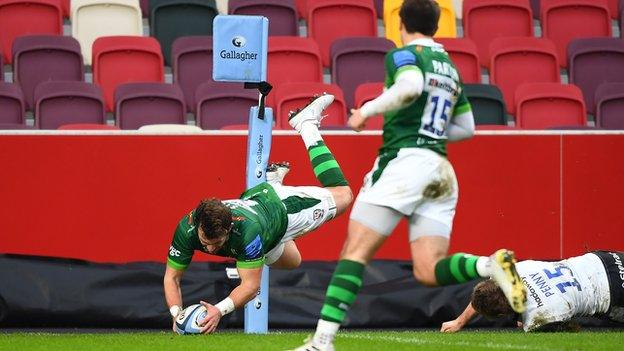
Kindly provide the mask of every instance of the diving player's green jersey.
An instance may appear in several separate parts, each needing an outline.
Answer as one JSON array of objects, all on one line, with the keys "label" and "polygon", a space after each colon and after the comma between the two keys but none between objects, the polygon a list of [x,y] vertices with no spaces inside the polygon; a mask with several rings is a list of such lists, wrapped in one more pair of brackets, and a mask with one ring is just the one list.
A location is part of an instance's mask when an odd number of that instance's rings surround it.
[{"label": "diving player's green jersey", "polygon": [[[228,239],[222,248],[217,251],[214,255],[234,258],[237,262],[237,267],[244,268],[254,268],[262,266],[265,259],[265,255],[279,244],[286,231],[288,222],[286,208],[271,185],[264,182],[242,193],[240,199],[232,200],[224,200],[223,203],[231,209],[233,226]],[[194,211],[182,218],[177,227],[168,253],[168,266],[178,270],[184,270],[190,263],[195,250],[206,252],[199,239],[197,227],[194,221]]]},{"label": "diving player's green jersey", "polygon": [[394,152],[401,148],[418,147],[430,149],[442,155],[446,155],[447,127],[449,120],[455,116],[471,111],[471,107],[463,91],[463,85],[456,68],[441,45],[427,39],[418,39],[404,47],[392,50],[385,56],[385,66],[386,74],[385,87],[388,88],[393,85],[399,73],[409,70],[417,71],[424,76],[424,87],[421,96],[410,104],[400,109],[384,113],[383,138],[383,145],[379,153]]}]

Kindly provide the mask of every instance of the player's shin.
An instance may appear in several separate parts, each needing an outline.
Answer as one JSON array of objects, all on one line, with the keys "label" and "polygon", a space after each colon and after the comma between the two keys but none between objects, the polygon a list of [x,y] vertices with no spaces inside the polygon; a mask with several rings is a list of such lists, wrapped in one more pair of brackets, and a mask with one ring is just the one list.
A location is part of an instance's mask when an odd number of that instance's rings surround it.
[{"label": "player's shin", "polygon": [[325,301],[321,311],[321,316],[314,337],[314,341],[319,344],[331,344],[336,333],[340,325],[345,319],[347,311],[353,303],[362,285],[362,278],[365,266],[358,262],[347,260],[340,260],[337,265],[327,290]]},{"label": "player's shin", "polygon": [[490,273],[489,264],[489,257],[477,256],[461,253],[457,253],[439,260],[435,267],[435,275],[438,285],[442,286],[462,283],[482,277],[489,277]]}]

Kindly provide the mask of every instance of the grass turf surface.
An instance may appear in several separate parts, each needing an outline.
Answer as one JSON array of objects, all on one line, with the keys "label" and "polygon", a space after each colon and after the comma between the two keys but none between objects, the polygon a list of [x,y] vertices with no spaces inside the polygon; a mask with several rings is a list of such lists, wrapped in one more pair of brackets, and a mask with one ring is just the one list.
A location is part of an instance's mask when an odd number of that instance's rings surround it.
[{"label": "grass turf surface", "polygon": [[[624,331],[585,331],[577,333],[542,333],[526,334],[515,331],[466,331],[455,334],[444,334],[434,331],[348,331],[340,333],[335,343],[336,349],[340,351],[357,350],[515,350],[622,350],[622,340],[624,340]],[[207,336],[180,336],[165,332],[84,333],[0,333],[0,350],[27,350],[82,350],[123,351],[136,350],[141,351],[178,350],[224,350],[228,351],[243,350],[285,350],[299,346],[308,333],[304,332],[274,332],[267,335],[248,335],[238,332],[222,332]]]}]

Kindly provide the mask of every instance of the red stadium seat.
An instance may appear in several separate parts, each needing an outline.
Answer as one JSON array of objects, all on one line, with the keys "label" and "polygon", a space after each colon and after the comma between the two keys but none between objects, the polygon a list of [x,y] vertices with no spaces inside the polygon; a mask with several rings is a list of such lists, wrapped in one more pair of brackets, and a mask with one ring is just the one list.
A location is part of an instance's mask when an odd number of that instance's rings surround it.
[{"label": "red stadium seat", "polygon": [[550,40],[528,37],[505,37],[495,39],[491,45],[491,52],[490,77],[491,83],[499,87],[503,93],[508,112],[514,114],[514,96],[516,88],[522,83],[543,82],[560,83],[559,69],[555,45]]},{"label": "red stadium seat", "polygon": [[464,35],[474,41],[477,47],[481,66],[488,66],[490,62],[489,44],[496,38],[500,37],[533,36],[533,24],[532,11],[528,0],[465,0],[463,4],[463,19]]},{"label": "red stadium seat", "polygon": [[515,95],[517,116],[516,121],[517,126],[523,129],[543,129],[557,127],[582,127],[587,125],[585,110],[585,105],[581,90],[577,87],[570,84],[548,83],[531,83],[529,84],[523,84],[518,87]]},{"label": "red stadium seat", "polygon": [[323,68],[319,48],[315,41],[309,38],[305,38],[288,36],[278,36],[274,37],[269,37],[267,75],[268,81],[275,87],[285,83],[298,82],[323,82]]},{"label": "red stadium seat", "polygon": [[1,49],[4,54],[4,61],[6,65],[12,63],[11,50],[13,41],[16,37],[29,34],[46,34],[63,35],[63,19],[61,6],[58,0],[0,0],[0,41]]},{"label": "red stadium seat", "polygon": [[322,120],[321,128],[326,127],[346,127],[346,105],[342,91],[337,85],[318,83],[289,83],[277,87],[273,93],[275,106],[274,111],[274,115],[276,123],[276,128],[289,129],[288,120],[288,116],[289,112],[304,106],[309,102],[313,95],[325,92],[335,96],[334,102],[325,111],[326,117]]},{"label": "red stadium seat", "polygon": [[323,65],[327,68],[330,64],[330,47],[333,41],[339,38],[364,36],[377,37],[377,16],[372,1],[354,0],[324,0],[322,1],[309,1],[308,6],[308,36],[314,39],[318,44],[320,49]]},{"label": "red stadium seat", "polygon": [[[358,86],[355,92],[355,103],[358,109],[366,102],[372,100],[378,96],[383,92],[384,84],[385,83],[379,82],[377,83],[364,83]],[[384,121],[383,115],[377,115],[368,118],[365,128],[367,130],[382,130]]]},{"label": "red stadium seat", "polygon": [[151,37],[125,36],[112,36],[97,38],[93,45],[93,82],[101,87],[104,93],[107,110],[112,111],[114,107],[113,100],[114,91],[119,84],[131,82],[164,82],[164,74],[163,59],[158,41]]},{"label": "red stadium seat", "polygon": [[479,63],[478,51],[477,47],[471,39],[467,38],[435,38],[436,42],[443,44],[452,61],[459,70],[461,78],[464,83],[481,83],[481,69]]},{"label": "red stadium seat", "polygon": [[608,6],[606,0],[550,0],[548,1],[542,1],[542,9],[541,16],[543,31],[543,37],[552,40],[556,46],[559,59],[562,67],[566,67],[567,63],[567,58],[566,49],[571,40],[579,38],[600,37],[610,37],[612,32]]}]

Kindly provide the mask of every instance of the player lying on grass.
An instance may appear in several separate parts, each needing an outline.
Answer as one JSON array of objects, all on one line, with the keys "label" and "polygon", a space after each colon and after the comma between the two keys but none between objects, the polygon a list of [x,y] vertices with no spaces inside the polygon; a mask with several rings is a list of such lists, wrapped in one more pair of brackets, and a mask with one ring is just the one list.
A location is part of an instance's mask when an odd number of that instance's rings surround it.
[{"label": "player lying on grass", "polygon": [[605,316],[616,322],[624,322],[624,252],[596,251],[584,255],[556,262],[530,261],[522,261],[515,265],[528,292],[526,311],[520,315],[514,313],[499,287],[491,280],[481,282],[474,288],[471,301],[464,312],[455,320],[443,323],[440,331],[447,332],[460,331],[475,315],[480,314],[490,318],[515,315],[519,323],[525,331],[548,330],[567,330],[566,326],[572,318],[586,316]]},{"label": "player lying on grass", "polygon": [[322,111],[333,102],[334,96],[325,94],[315,97],[305,108],[290,113],[289,124],[299,132],[308,151],[315,175],[323,187],[306,186],[302,187],[283,186],[281,182],[289,169],[287,165],[282,164],[267,172],[267,183],[263,183],[244,192],[239,199],[229,200],[209,199],[201,201],[198,206],[179,222],[169,251],[167,267],[164,278],[164,288],[166,300],[174,320],[182,308],[180,281],[195,251],[236,259],[241,283],[224,300],[214,305],[201,301],[207,310],[207,316],[201,324],[203,334],[215,331],[221,317],[246,304],[255,296],[260,286],[262,267],[266,264],[276,268],[293,269],[300,265],[301,257],[294,240],[342,213],[352,203],[352,193],[337,162],[323,141],[318,129]]}]

